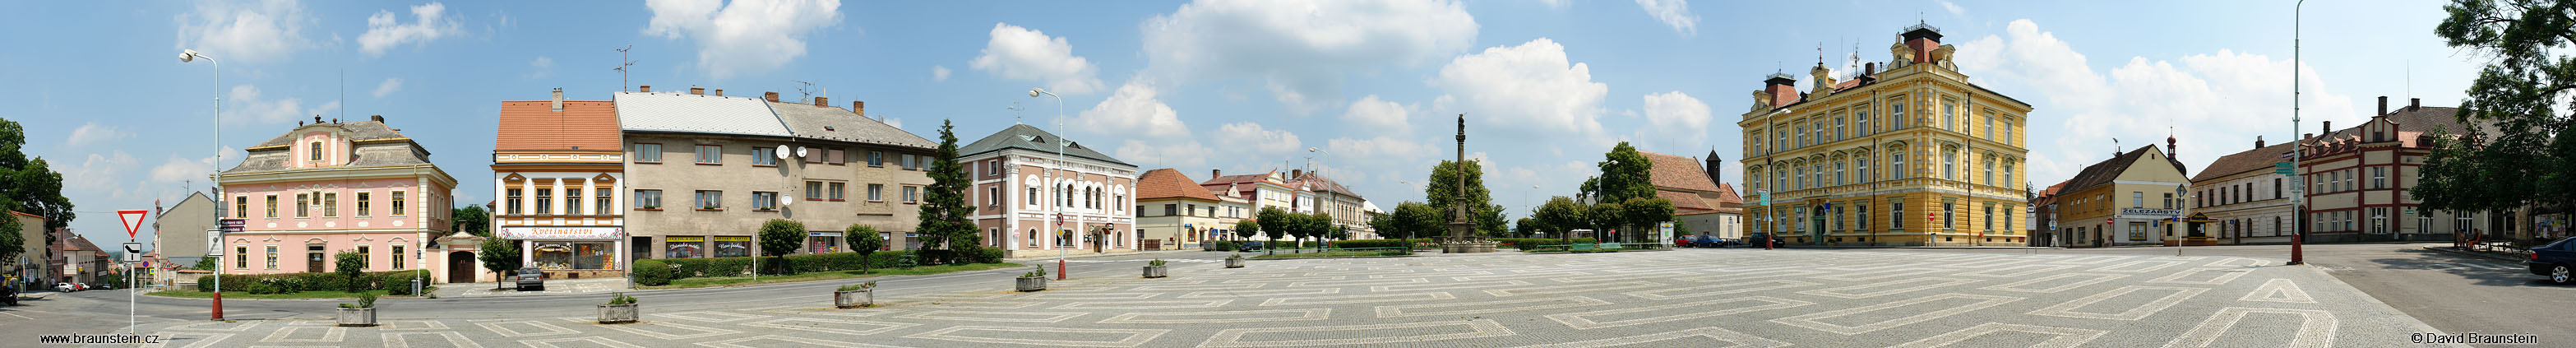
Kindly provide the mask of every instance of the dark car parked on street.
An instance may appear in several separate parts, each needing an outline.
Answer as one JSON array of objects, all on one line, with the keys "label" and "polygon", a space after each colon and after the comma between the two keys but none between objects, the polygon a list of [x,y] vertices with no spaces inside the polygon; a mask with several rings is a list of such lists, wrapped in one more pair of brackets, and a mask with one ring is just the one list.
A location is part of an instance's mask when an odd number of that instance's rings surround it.
[{"label": "dark car parked on street", "polygon": [[2563,285],[2576,283],[2576,274],[2571,274],[2571,270],[2576,270],[2576,237],[2568,237],[2543,246],[2531,249],[2531,257],[2527,264],[2532,273],[2543,276],[2553,283]]},{"label": "dark car parked on street", "polygon": [[1264,250],[1265,246],[1266,246],[1264,242],[1256,241],[1245,241],[1247,242],[1238,243],[1238,252],[1251,252]]},{"label": "dark car parked on street", "polygon": [[545,287],[544,282],[544,274],[541,270],[534,268],[523,268],[514,273],[511,279],[514,284],[515,289],[519,291],[544,291]]}]

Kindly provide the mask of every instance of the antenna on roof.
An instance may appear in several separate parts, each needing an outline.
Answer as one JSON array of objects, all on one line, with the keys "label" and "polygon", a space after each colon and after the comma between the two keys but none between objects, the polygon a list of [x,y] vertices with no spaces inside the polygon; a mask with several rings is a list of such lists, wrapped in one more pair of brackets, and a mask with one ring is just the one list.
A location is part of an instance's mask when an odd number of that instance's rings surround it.
[{"label": "antenna on roof", "polygon": [[619,72],[621,76],[621,86],[620,91],[626,91],[628,87],[627,72],[629,71],[628,67],[635,65],[636,61],[627,60],[628,54],[632,47],[631,44],[624,47],[614,49],[621,53],[621,63],[619,67],[612,69]]},{"label": "antenna on roof", "polygon": [[1022,124],[1021,119],[1021,113],[1024,109],[1024,107],[1021,107],[1019,102],[1015,101],[1011,107],[1005,108],[1014,111],[1014,119],[1015,125]]},{"label": "antenna on roof", "polygon": [[797,89],[802,96],[799,100],[799,103],[811,103],[811,97],[816,94],[819,94],[819,90],[815,88],[813,82],[801,80],[795,80],[795,82],[801,85]]}]

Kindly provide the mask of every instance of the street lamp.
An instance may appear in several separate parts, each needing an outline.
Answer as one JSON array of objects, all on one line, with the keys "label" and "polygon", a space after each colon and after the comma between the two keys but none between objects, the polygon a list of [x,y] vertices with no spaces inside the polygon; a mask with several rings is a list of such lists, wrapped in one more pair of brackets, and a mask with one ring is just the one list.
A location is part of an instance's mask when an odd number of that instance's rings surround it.
[{"label": "street lamp", "polygon": [[[189,63],[199,59],[207,60],[215,69],[214,84],[215,124],[213,128],[215,148],[214,164],[219,166],[221,162],[220,158],[223,153],[220,135],[221,121],[221,103],[220,62],[193,49],[183,49],[179,59],[184,63]],[[222,302],[220,282],[224,264],[218,260],[217,264],[218,268],[214,275],[215,290],[212,294],[211,320],[223,320]],[[216,200],[221,202],[223,189],[220,183],[220,174],[212,176],[212,187]],[[220,222],[222,218],[222,209],[212,209],[215,218]],[[217,235],[222,234],[219,229]]]},{"label": "street lamp", "polygon": [[[1050,190],[1069,199],[1071,195],[1070,191],[1060,190],[1055,182],[1058,171],[1066,165],[1064,152],[1065,144],[1069,141],[1062,139],[1063,107],[1064,103],[1061,97],[1045,91],[1041,88],[1032,88],[1027,94],[1034,99],[1042,95],[1055,97],[1059,106],[1059,115],[1055,118],[1058,149],[1058,161],[1049,168],[1046,183]],[[1066,279],[1065,257],[1072,242],[1070,236],[1065,236],[1065,241],[1058,244],[1059,255],[1057,276],[1059,281]],[[1054,218],[1050,223],[1050,234],[1058,234],[1069,233],[1062,230],[1064,204],[1060,203],[1053,209],[1057,211]]]},{"label": "street lamp", "polygon": [[[2300,23],[2304,0],[2301,0],[2294,4],[2294,28],[2293,91],[2293,132],[2294,149],[2292,159],[2293,168],[2298,167],[2303,156],[2305,139],[2296,138],[2299,130],[2299,71]],[[2304,219],[2305,211],[2302,188],[2307,184],[2294,168],[2291,175],[2297,185],[2292,185],[2291,203],[2293,211],[2292,221],[2294,222],[2289,265],[2303,265],[2303,242],[2306,223]]]}]

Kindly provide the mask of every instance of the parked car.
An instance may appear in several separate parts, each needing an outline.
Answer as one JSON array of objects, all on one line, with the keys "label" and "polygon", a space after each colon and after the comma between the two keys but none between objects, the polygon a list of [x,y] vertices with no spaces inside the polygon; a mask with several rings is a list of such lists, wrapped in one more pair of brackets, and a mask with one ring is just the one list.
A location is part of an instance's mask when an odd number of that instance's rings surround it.
[{"label": "parked car", "polygon": [[2527,263],[2529,270],[2533,273],[2544,277],[2553,283],[2563,285],[2576,283],[2576,274],[2571,274],[2571,270],[2576,270],[2576,237],[2568,237],[2543,246],[2531,249],[2531,258]]},{"label": "parked car", "polygon": [[72,283],[65,282],[63,283],[59,283],[53,288],[59,292],[75,292],[81,290],[80,288]]},{"label": "parked car", "polygon": [[1238,252],[1251,252],[1264,250],[1266,246],[1264,242],[1258,241],[1245,241],[1247,242],[1238,243]]},{"label": "parked car", "polygon": [[522,268],[515,273],[511,278],[514,284],[515,289],[519,291],[544,291],[545,287],[544,282],[544,274],[541,270],[534,268]]},{"label": "parked car", "polygon": [[1689,236],[1682,236],[1674,238],[1673,242],[1673,247],[1679,248],[1690,247],[1694,246],[1692,241]]},{"label": "parked car", "polygon": [[1776,237],[1765,233],[1753,233],[1741,241],[1749,247],[1765,247],[1765,241],[1771,243],[1768,247],[1788,247],[1788,244]]}]

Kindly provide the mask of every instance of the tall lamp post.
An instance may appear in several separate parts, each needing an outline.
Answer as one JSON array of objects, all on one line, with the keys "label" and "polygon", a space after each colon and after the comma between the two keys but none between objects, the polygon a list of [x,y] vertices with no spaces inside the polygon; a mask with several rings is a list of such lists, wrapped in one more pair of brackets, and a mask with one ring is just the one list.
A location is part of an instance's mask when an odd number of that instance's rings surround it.
[{"label": "tall lamp post", "polygon": [[[206,60],[214,67],[215,115],[214,135],[215,165],[219,166],[221,162],[222,142],[220,137],[221,119],[221,100],[220,63],[216,60],[192,49],[184,49],[179,59],[185,64],[200,59]],[[221,286],[222,262],[217,260],[218,269],[214,276],[215,289],[212,294],[211,320],[223,320]],[[217,207],[221,207],[222,193],[223,188],[220,183],[220,173],[212,176],[214,196],[218,202]],[[222,209],[213,209],[215,217],[219,222],[222,218]],[[215,250],[221,250],[218,245]]]},{"label": "tall lamp post", "polygon": [[[2294,149],[2292,157],[2292,177],[2296,179],[2305,179],[2294,169],[2299,166],[2303,156],[2305,139],[2296,138],[2300,123],[2298,98],[2300,94],[2298,89],[2299,69],[2298,65],[2302,62],[2299,58],[2301,9],[2303,9],[2304,0],[2294,3],[2294,45],[2293,74],[2293,132]],[[2296,223],[2293,230],[2289,265],[2303,265],[2303,242],[2306,223],[2304,219],[2305,211],[2303,195],[2306,184],[2303,180],[2294,180],[2299,184],[2292,187],[2291,202],[2294,214],[2291,220]]]},{"label": "tall lamp post", "polygon": [[[1070,191],[1059,190],[1055,182],[1058,171],[1066,165],[1065,158],[1065,145],[1068,141],[1061,139],[1062,135],[1063,107],[1064,103],[1061,97],[1045,91],[1041,88],[1032,88],[1028,93],[1030,97],[1035,98],[1042,95],[1055,97],[1059,106],[1059,113],[1056,118],[1056,133],[1060,137],[1056,142],[1058,146],[1058,161],[1050,166],[1046,182],[1050,190],[1069,199],[1071,195]],[[1064,236],[1064,242],[1058,244],[1059,258],[1057,276],[1058,281],[1066,279],[1065,257],[1072,242],[1070,236]],[[1050,234],[1061,235],[1068,232],[1062,230],[1064,204],[1057,204],[1055,217],[1050,223]]]}]

